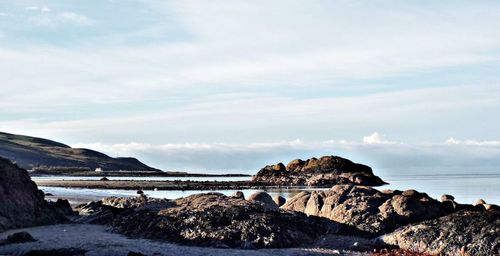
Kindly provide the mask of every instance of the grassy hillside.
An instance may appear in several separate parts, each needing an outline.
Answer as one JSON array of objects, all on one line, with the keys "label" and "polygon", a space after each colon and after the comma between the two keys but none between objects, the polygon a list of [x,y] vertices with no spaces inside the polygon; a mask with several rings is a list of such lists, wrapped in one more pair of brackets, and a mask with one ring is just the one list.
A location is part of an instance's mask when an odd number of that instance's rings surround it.
[{"label": "grassy hillside", "polygon": [[138,160],[134,158],[113,158],[99,152],[87,149],[76,148],[72,148],[65,144],[41,138],[17,135],[0,132],[0,156],[8,159],[14,162],[19,166],[26,169],[47,169],[93,171],[97,168],[101,168],[106,171],[160,171],[142,163]]}]

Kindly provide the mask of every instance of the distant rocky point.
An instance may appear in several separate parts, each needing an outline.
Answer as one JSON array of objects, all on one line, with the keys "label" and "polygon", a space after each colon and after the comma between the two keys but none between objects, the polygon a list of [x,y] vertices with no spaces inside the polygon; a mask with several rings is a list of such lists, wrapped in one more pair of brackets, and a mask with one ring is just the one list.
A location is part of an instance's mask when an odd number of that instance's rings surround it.
[{"label": "distant rocky point", "polygon": [[105,154],[93,150],[77,148],[72,148],[65,144],[41,138],[6,133],[0,132],[0,157],[8,159],[15,163],[20,167],[29,170],[33,170],[38,173],[57,174],[87,173],[97,171],[147,172],[154,173],[158,173],[162,171],[146,165],[135,158],[125,157],[112,158]]},{"label": "distant rocky point", "polygon": [[375,175],[370,167],[365,165],[356,163],[344,158],[336,156],[325,156],[318,158],[313,158],[306,160],[297,159],[292,161],[286,165],[280,163],[273,165],[269,165],[263,168],[254,176],[253,181],[257,182],[266,183],[271,185],[290,186],[305,186],[328,187],[339,184],[349,184],[371,186],[378,186],[386,184],[382,179]]}]

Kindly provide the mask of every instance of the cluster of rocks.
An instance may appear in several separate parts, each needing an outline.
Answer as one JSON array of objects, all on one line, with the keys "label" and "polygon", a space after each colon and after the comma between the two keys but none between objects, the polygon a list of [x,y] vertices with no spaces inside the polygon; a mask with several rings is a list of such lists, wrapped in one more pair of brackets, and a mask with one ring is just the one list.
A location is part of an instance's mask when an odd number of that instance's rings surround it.
[{"label": "cluster of rocks", "polygon": [[500,255],[500,210],[496,209],[484,210],[478,208],[474,210],[462,210],[439,218],[405,226],[388,235],[383,236],[382,239],[385,243],[397,246],[406,250],[433,255]]},{"label": "cluster of rocks", "polygon": [[259,192],[245,200],[244,195],[240,192],[231,197],[218,193],[198,194],[174,200],[150,201],[143,204],[127,204],[126,208],[111,207],[124,205],[120,202],[127,199],[112,198],[88,204],[79,210],[88,211],[92,208],[92,214],[99,216],[107,215],[106,220],[98,222],[110,224],[114,231],[133,237],[137,237],[155,239],[190,245],[219,247],[224,248],[277,248],[298,246],[312,241],[321,235],[341,232],[343,225],[334,222],[327,219],[316,217],[308,217],[302,213],[280,209],[271,197],[266,193]]},{"label": "cluster of rocks", "polygon": [[66,200],[59,200],[56,202],[49,202],[44,199],[44,193],[38,189],[36,184],[30,178],[27,171],[10,162],[9,160],[0,158],[0,232],[4,230],[29,226],[60,223],[67,221],[66,214],[72,214],[71,208]]},{"label": "cluster of rocks", "polygon": [[440,202],[430,197],[426,194],[413,190],[400,191],[396,190],[389,190],[379,191],[371,187],[364,186],[344,185],[337,185],[328,190],[312,191],[304,191],[291,198],[282,208],[301,212],[311,215],[323,217],[355,227],[362,234],[369,236],[374,236],[391,232],[397,228],[410,223],[437,218],[461,209],[470,209],[475,208],[471,205],[462,205],[450,200]]},{"label": "cluster of rocks", "polygon": [[354,163],[347,159],[336,156],[325,156],[318,158],[312,158],[305,161],[298,159],[292,161],[286,166],[281,163],[264,167],[253,177],[253,181],[271,185],[290,186],[304,186],[329,187],[338,184],[351,184],[371,186],[377,186],[386,184],[382,179],[375,175],[370,167],[362,164]]}]

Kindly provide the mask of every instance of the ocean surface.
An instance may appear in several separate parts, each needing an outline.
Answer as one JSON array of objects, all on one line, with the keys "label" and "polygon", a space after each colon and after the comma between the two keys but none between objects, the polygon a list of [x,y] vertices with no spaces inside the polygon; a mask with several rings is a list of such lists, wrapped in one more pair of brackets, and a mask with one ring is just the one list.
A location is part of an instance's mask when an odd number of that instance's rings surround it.
[{"label": "ocean surface", "polygon": [[[412,189],[427,193],[430,196],[437,199],[443,194],[449,194],[454,196],[457,202],[462,203],[474,204],[479,198],[484,199],[487,203],[500,204],[500,174],[457,174],[435,175],[418,175],[396,175],[383,177],[384,180],[391,184],[379,187],[378,190],[387,189],[397,189],[401,190]],[[104,197],[113,196],[136,196],[136,190],[96,189],[65,188],[55,187],[40,187],[44,192],[53,194],[54,196],[48,198],[64,198],[69,200],[73,204],[84,203],[93,200],[98,200]],[[233,181],[248,180],[252,177],[107,177],[111,180],[167,180],[218,181]],[[170,191],[161,191],[145,190],[144,193],[151,197],[173,199],[198,193],[217,192],[230,195],[237,190],[224,190]],[[280,195],[286,198],[292,197],[303,190],[315,190],[309,188],[295,189],[289,189],[281,188],[265,190],[272,195]],[[81,177],[59,176],[45,176],[43,177],[32,177],[34,181],[42,179],[59,180],[97,180],[101,177]],[[246,196],[261,190],[243,190]]]}]

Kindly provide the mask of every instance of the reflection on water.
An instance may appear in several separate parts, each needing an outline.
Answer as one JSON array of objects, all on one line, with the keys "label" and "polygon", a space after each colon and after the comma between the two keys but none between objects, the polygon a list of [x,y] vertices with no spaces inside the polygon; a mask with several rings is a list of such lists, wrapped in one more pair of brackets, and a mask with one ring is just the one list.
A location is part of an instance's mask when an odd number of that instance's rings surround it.
[{"label": "reflection on water", "polygon": [[[426,192],[430,196],[437,199],[443,194],[450,194],[454,196],[457,202],[473,204],[477,199],[481,198],[489,203],[500,204],[500,174],[475,174],[471,175],[457,174],[458,175],[396,175],[383,178],[391,184],[377,188],[380,189],[397,189],[401,190],[410,189],[415,189],[419,191]],[[137,195],[135,190],[97,189],[87,189],[48,187],[40,187],[44,192],[53,194],[56,197],[69,199],[72,204],[87,202],[93,200],[98,200],[104,197],[113,196],[119,196],[124,197]],[[232,194],[237,190],[226,190],[214,191],[210,190],[184,191],[179,190],[175,191],[160,191],[146,190],[144,191],[149,197],[173,199],[199,193],[218,192],[228,195]],[[297,189],[273,188],[265,190],[272,195],[280,195],[286,198],[289,198],[304,190],[314,190],[310,188]],[[203,181],[203,180],[234,181],[248,179],[248,177],[187,177],[186,179]],[[146,177],[110,177],[110,179],[127,179],[131,178],[144,180]],[[155,177],[147,179],[154,180],[165,180],[172,177]],[[246,196],[260,190],[243,190]],[[99,179],[99,177],[87,177],[94,179]],[[68,179],[74,179],[74,177],[68,177]],[[173,177],[179,180],[180,177]],[[61,179],[66,179],[66,177],[61,177]]]}]

